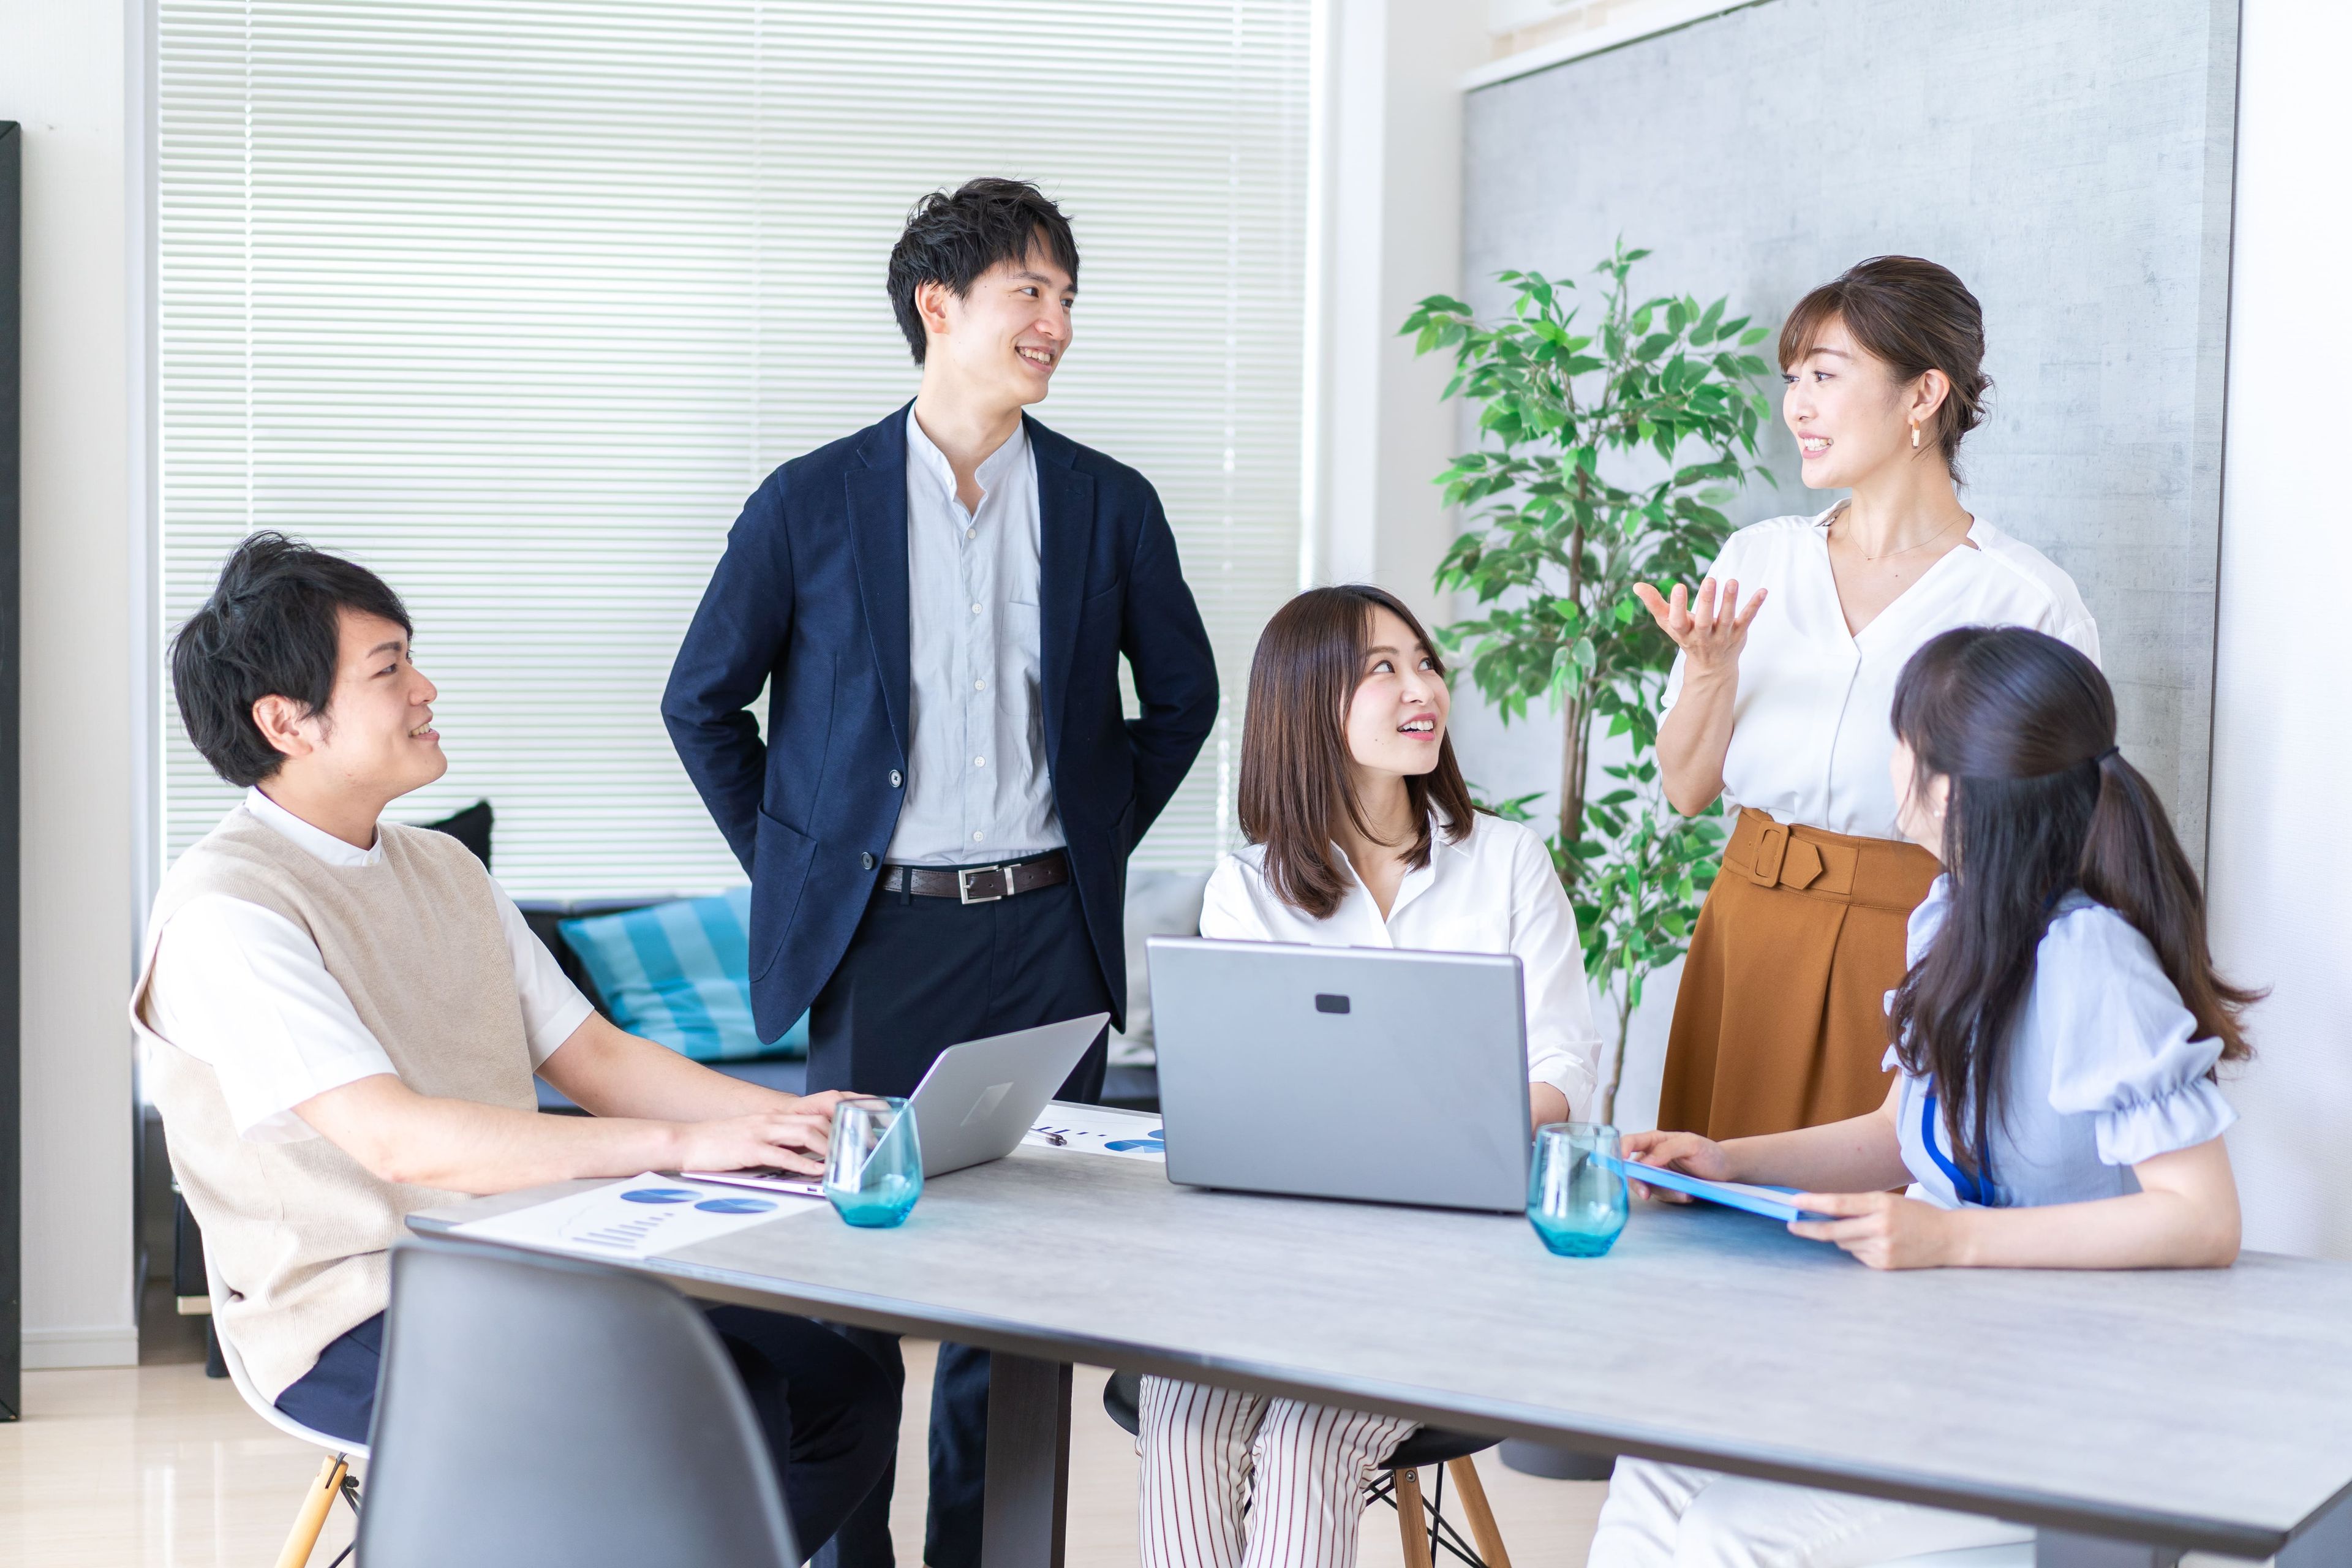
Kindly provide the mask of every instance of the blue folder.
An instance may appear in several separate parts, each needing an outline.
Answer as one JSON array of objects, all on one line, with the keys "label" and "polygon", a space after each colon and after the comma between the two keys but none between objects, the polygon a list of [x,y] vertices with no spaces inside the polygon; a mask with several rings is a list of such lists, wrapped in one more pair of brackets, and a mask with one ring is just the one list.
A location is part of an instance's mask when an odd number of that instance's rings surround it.
[{"label": "blue folder", "polygon": [[1603,1154],[1600,1156],[1628,1180],[1680,1192],[1709,1202],[1786,1222],[1833,1218],[1800,1208],[1771,1196],[1776,1194],[1793,1194],[1797,1189],[1713,1182],[1676,1171],[1647,1165]]}]

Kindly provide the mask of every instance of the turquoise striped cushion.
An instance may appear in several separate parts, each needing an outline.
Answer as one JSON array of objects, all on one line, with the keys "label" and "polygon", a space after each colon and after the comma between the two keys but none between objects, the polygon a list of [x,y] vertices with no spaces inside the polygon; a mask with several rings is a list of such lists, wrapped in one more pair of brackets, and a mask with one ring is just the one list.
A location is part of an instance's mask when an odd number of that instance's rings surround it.
[{"label": "turquoise striped cushion", "polygon": [[711,1062],[806,1055],[809,1025],[804,1015],[777,1041],[761,1042],[754,1030],[749,988],[747,929],[750,889],[746,886],[718,896],[681,900],[618,913],[562,921],[559,930],[585,967],[614,1021],[625,1030],[660,1042],[695,1060]]}]

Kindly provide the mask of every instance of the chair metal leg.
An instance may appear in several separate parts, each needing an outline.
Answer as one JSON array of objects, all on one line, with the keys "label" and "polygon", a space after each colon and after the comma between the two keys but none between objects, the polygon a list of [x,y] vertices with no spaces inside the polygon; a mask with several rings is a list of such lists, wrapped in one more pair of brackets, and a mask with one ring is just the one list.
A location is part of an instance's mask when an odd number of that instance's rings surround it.
[{"label": "chair metal leg", "polygon": [[1426,1516],[1417,1469],[1404,1468],[1392,1472],[1405,1568],[1433,1568]]},{"label": "chair metal leg", "polygon": [[1454,1481],[1480,1556],[1486,1568],[1511,1568],[1509,1558],[1472,1457],[1465,1457],[1449,1461],[1445,1468]]},{"label": "chair metal leg", "polygon": [[293,1526],[277,1562],[277,1568],[306,1568],[331,1504],[341,1491],[348,1467],[344,1457],[339,1454],[329,1457],[322,1464],[321,1470],[306,1493]]}]

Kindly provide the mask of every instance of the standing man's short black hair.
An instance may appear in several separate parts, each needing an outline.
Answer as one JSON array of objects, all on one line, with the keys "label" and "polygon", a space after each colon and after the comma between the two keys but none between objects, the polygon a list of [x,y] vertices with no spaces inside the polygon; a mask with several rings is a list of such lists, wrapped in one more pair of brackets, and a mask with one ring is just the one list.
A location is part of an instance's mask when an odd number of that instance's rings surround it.
[{"label": "standing man's short black hair", "polygon": [[226,560],[212,595],[175,634],[170,652],[176,699],[190,741],[221,778],[247,788],[276,774],[284,759],[256,726],[251,709],[263,696],[285,696],[313,714],[325,711],[334,689],[341,647],[340,612],[345,608],[391,620],[413,636],[411,621],[398,595],[370,570],[271,531],[248,536]]},{"label": "standing man's short black hair", "polygon": [[921,283],[939,281],[961,299],[982,273],[1000,262],[1021,262],[1040,244],[1076,285],[1079,258],[1069,222],[1057,205],[1033,183],[985,176],[970,181],[954,192],[935,191],[918,201],[890,257],[887,284],[896,315],[919,365],[926,360],[926,332],[914,300]]}]

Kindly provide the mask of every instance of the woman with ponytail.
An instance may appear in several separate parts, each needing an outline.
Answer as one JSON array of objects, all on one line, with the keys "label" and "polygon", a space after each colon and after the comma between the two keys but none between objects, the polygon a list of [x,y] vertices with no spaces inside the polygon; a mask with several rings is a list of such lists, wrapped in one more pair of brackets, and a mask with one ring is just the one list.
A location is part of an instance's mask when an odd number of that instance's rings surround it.
[{"label": "woman with ponytail", "polygon": [[[1811,1130],[1717,1142],[1686,1131],[1627,1136],[1629,1156],[1705,1177],[1807,1188],[1791,1202],[1826,1218],[1792,1224],[1795,1234],[1835,1244],[1871,1267],[2222,1268],[2235,1260],[2241,1237],[2238,1199],[2222,1134],[2236,1118],[2214,1079],[2217,1064],[2248,1057],[2238,1015],[2258,994],[2229,984],[2213,971],[2199,883],[2152,789],[2117,748],[2114,696],[2094,663],[2063,642],[2029,629],[1971,627],[1935,637],[1906,665],[1894,697],[1892,780],[1903,832],[1944,868],[1909,922],[1909,970],[1889,999],[1895,1040],[1885,1058],[1896,1079],[1877,1111]],[[1964,1515],[1627,1459],[1619,1463],[1590,1561],[1591,1568],[1659,1568],[1757,1560],[1815,1568],[2030,1539],[2032,1531]]]}]

